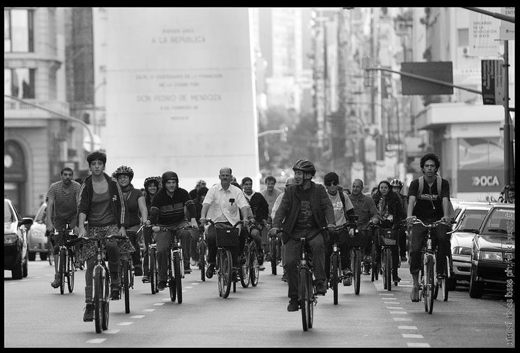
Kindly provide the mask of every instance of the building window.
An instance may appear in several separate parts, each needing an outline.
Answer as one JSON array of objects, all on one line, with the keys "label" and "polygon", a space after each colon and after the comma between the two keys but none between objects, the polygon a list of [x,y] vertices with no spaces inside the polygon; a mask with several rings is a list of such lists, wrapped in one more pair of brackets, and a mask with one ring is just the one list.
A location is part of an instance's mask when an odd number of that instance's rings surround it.
[{"label": "building window", "polygon": [[16,69],[12,69],[4,68],[4,94],[5,94],[19,98],[28,99],[35,99],[35,69],[20,68]]},{"label": "building window", "polygon": [[26,9],[4,9],[4,52],[34,52],[34,11]]}]

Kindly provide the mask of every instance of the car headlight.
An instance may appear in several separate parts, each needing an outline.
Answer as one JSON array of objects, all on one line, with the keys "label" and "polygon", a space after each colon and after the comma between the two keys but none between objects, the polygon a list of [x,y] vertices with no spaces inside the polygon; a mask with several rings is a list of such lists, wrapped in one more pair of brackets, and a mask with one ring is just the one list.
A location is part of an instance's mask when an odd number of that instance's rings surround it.
[{"label": "car headlight", "polygon": [[501,252],[483,251],[479,251],[479,260],[484,260],[499,261],[503,261],[503,255]]},{"label": "car headlight", "polygon": [[4,237],[4,245],[9,245],[16,244],[18,240],[18,236],[15,234],[5,234]]},{"label": "car headlight", "polygon": [[452,249],[452,254],[459,255],[471,255],[471,251],[472,249],[468,247],[456,246]]}]

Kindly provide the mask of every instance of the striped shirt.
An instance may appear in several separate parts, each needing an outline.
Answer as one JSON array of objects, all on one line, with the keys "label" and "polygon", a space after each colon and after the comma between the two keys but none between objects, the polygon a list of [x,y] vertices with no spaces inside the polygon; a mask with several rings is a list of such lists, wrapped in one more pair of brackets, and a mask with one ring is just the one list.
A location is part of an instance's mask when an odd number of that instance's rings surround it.
[{"label": "striped shirt", "polygon": [[63,181],[59,181],[52,184],[51,185],[46,196],[48,200],[54,200],[54,213],[52,216],[53,223],[56,229],[62,229],[68,221],[72,227],[76,225],[76,219],[78,212],[78,207],[79,193],[81,185],[77,182],[72,180],[70,186],[66,188],[63,184]]}]

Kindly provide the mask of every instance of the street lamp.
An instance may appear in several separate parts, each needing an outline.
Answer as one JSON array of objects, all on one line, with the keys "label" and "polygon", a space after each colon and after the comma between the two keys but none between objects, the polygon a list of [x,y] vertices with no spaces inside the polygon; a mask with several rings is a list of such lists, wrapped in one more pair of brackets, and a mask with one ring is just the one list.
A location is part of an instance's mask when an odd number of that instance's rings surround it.
[{"label": "street lamp", "polygon": [[49,109],[33,103],[27,102],[26,100],[5,94],[4,93],[4,97],[8,97],[9,98],[31,106],[48,112],[56,115],[60,118],[66,120],[76,122],[80,124],[86,129],[89,134],[90,137],[91,151],[94,151],[94,136],[88,125],[83,121],[80,119]]}]

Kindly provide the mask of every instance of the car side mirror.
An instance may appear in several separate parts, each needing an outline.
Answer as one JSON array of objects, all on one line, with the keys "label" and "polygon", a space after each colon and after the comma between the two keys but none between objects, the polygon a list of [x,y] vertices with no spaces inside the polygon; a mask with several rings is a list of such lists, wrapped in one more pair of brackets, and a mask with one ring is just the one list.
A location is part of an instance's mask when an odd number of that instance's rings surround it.
[{"label": "car side mirror", "polygon": [[33,223],[33,219],[29,217],[23,217],[23,218],[20,223],[19,226],[21,225],[25,225],[25,226],[28,230]]}]

